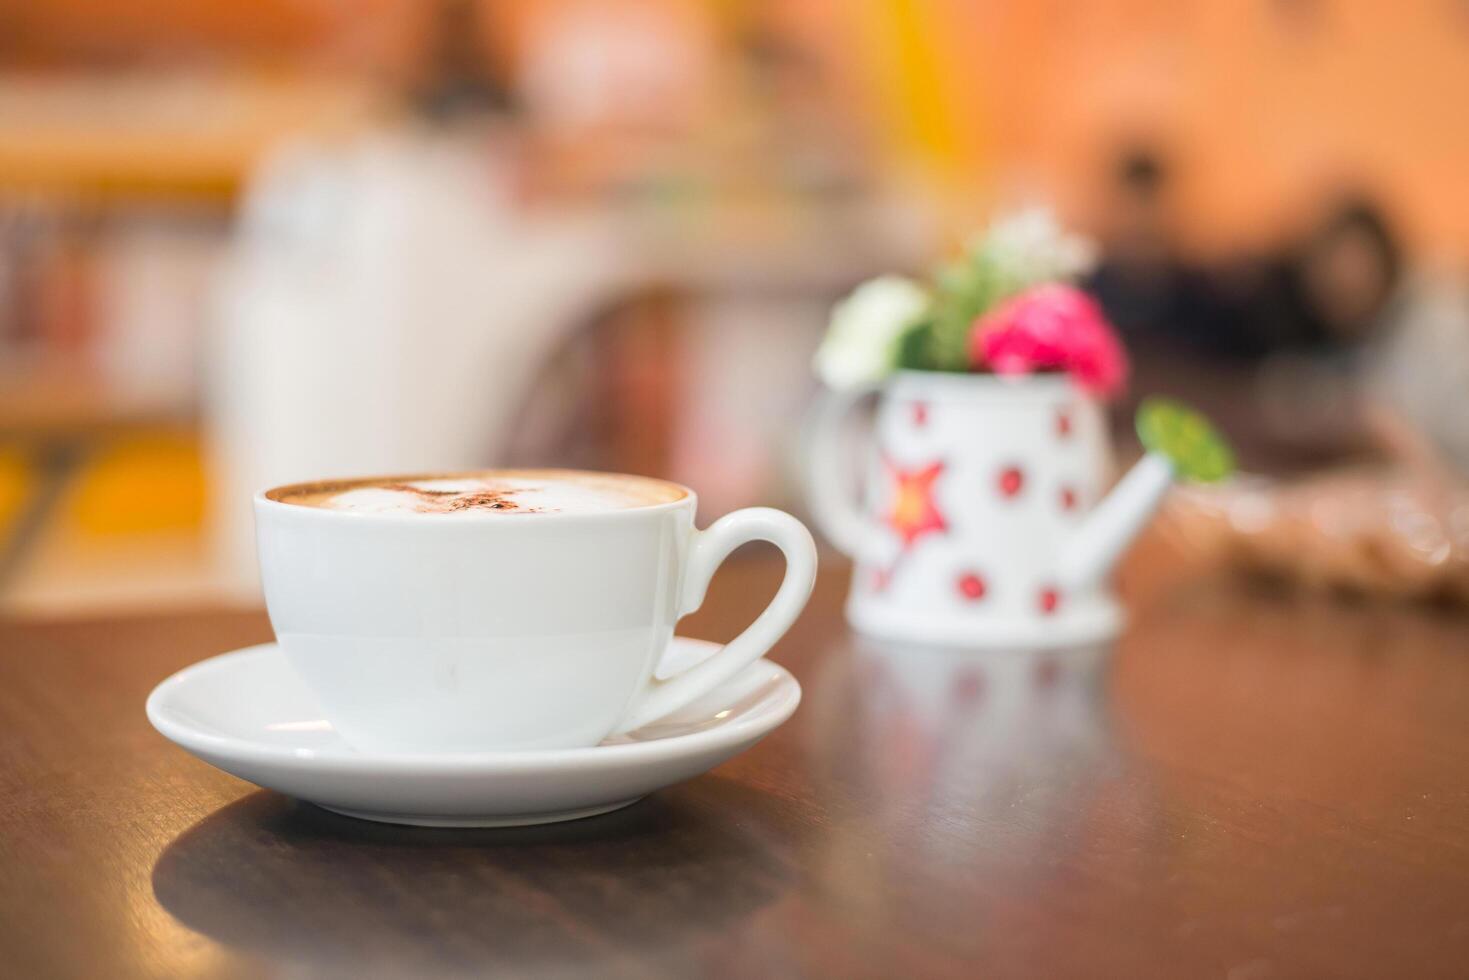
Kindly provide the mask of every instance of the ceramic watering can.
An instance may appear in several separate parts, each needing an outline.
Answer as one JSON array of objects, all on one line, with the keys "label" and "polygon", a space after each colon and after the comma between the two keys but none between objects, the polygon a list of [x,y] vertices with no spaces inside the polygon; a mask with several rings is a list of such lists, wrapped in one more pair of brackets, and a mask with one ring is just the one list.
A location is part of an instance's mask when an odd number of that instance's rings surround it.
[{"label": "ceramic watering can", "polygon": [[[1116,561],[1153,514],[1177,475],[1215,479],[1230,471],[1233,457],[1201,418],[1173,403],[1151,402],[1140,411],[1139,428],[1149,452],[1105,495],[1111,450],[1101,407],[1062,375],[1003,376],[909,371],[896,373],[877,389],[829,394],[817,409],[807,480],[814,518],[830,540],[857,562],[847,606],[848,619],[860,632],[907,641],[964,646],[1059,646],[1096,642],[1113,636],[1122,626],[1121,610],[1106,581]],[[844,418],[861,399],[876,390],[879,403],[865,463],[865,493],[860,501],[845,484]]]}]

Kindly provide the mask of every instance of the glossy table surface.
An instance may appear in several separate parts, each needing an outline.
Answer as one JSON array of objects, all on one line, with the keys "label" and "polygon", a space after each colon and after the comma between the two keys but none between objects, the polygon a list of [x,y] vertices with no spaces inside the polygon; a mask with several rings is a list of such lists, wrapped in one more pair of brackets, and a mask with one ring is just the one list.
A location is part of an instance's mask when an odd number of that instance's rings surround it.
[{"label": "glossy table surface", "polygon": [[[499,831],[420,830],[357,822],[257,789],[191,758],[151,731],[142,711],[150,687],[191,660],[270,637],[264,615],[230,611],[0,625],[0,974],[12,976],[706,976],[719,977],[1166,976],[1170,977],[1463,976],[1469,963],[1469,618],[1462,613],[1254,594],[1216,584],[1153,589],[1112,651],[957,653],[887,647],[852,637],[839,614],[847,569],[828,560],[810,610],[774,654],[802,681],[806,698],[793,720],[746,755],[618,813],[562,825]],[[775,588],[776,562],[757,554],[732,561],[684,632],[717,639],[732,634]]]}]

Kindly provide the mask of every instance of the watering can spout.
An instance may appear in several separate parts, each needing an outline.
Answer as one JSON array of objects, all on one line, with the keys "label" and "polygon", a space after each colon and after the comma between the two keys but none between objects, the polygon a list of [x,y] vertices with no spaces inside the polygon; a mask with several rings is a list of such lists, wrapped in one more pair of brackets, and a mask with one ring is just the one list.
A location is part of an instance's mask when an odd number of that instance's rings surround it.
[{"label": "watering can spout", "polygon": [[1061,585],[1077,591],[1094,585],[1108,573],[1157,508],[1176,477],[1205,483],[1225,479],[1234,468],[1233,452],[1205,418],[1180,403],[1152,397],[1144,401],[1137,412],[1137,433],[1147,452],[1090,514],[1075,536],[1063,547],[1055,575]]},{"label": "watering can spout", "polygon": [[1071,591],[1078,591],[1095,585],[1109,573],[1122,553],[1134,539],[1156,510],[1174,480],[1174,466],[1167,457],[1159,453],[1149,453],[1143,456],[1103,500],[1091,510],[1082,526],[1062,549],[1056,572],[1059,585]]}]

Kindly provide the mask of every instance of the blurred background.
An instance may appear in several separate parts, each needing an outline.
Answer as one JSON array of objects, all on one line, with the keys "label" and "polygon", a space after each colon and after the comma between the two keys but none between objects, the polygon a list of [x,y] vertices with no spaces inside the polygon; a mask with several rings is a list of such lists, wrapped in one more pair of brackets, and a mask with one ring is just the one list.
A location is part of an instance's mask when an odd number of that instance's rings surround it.
[{"label": "blurred background", "polygon": [[[1126,338],[1136,362],[1134,394],[1182,394],[1217,416],[1251,471],[1285,477],[1340,472],[1362,460],[1407,459],[1453,483],[1469,462],[1469,294],[1464,286],[1469,227],[1469,1],[1119,0],[1081,5],[1054,0],[358,0],[0,0],[0,612],[54,612],[256,599],[248,492],[268,484],[322,476],[511,464],[555,464],[647,472],[697,486],[706,516],[757,500],[798,509],[799,417],[816,390],[808,366],[831,303],[863,279],[884,271],[924,272],[1002,207],[1044,202],[1103,247],[1092,285]],[[1469,539],[1469,507],[1450,503],[1445,520]]]}]

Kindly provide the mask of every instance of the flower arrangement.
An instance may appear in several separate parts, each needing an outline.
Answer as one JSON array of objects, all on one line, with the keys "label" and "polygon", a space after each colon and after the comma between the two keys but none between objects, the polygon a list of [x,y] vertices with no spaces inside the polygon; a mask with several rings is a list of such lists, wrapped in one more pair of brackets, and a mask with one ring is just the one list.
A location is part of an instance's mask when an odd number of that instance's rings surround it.
[{"label": "flower arrangement", "polygon": [[1096,301],[1071,283],[1091,266],[1093,251],[1088,241],[1063,231],[1047,209],[1028,209],[998,220],[972,242],[960,258],[940,270],[929,287],[900,276],[883,276],[863,284],[834,308],[827,333],[815,357],[814,368],[824,384],[839,390],[877,383],[897,369],[1018,375],[1065,372],[1086,392],[1104,398],[1117,394],[1126,382],[1128,367],[1125,351]]}]

